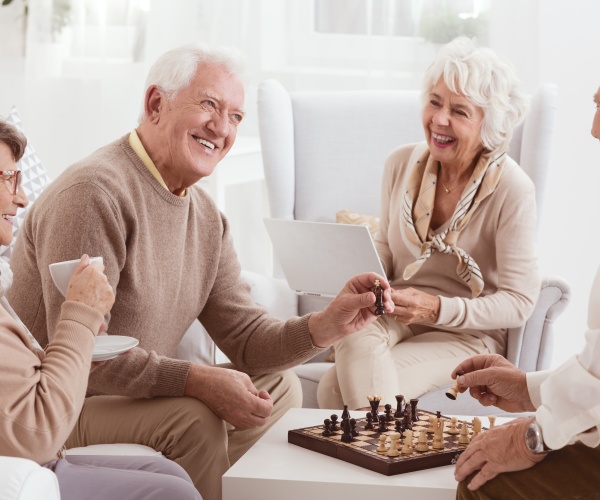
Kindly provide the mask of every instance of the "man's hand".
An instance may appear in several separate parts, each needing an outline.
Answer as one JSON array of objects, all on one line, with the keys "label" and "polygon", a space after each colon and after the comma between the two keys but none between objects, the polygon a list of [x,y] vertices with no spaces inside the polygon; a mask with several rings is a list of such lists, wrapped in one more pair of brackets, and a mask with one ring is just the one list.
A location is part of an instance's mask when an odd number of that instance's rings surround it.
[{"label": "man's hand", "polygon": [[390,293],[390,286],[386,279],[375,273],[366,273],[357,276],[348,281],[342,290],[332,302],[322,311],[314,313],[310,316],[308,324],[314,346],[328,347],[338,340],[350,334],[360,330],[378,318],[374,313],[375,295],[372,291],[375,281],[379,279],[383,292],[384,308],[389,315],[393,310],[393,304]]},{"label": "man's hand", "polygon": [[510,472],[528,469],[545,458],[545,454],[534,454],[526,448],[525,435],[527,429],[533,418],[519,418],[504,425],[493,428],[475,437],[460,456],[456,464],[455,477],[457,481],[462,481],[475,471],[480,470],[466,487],[471,490],[475,490],[502,472]]},{"label": "man's hand", "polygon": [[435,323],[438,319],[440,308],[440,298],[413,288],[399,290],[392,290],[391,296],[395,306],[393,314],[396,320],[406,325],[425,322],[430,323]]},{"label": "man's hand", "polygon": [[534,411],[535,407],[532,402],[527,388],[526,375],[503,357],[495,354],[483,354],[475,356],[464,361],[455,368],[451,375],[453,379],[457,378],[460,392],[464,392],[469,389],[470,394],[484,406],[489,406],[493,405],[510,412]]},{"label": "man's hand", "polygon": [[196,398],[208,406],[218,417],[234,426],[237,430],[242,430],[262,426],[268,421],[273,409],[273,401],[267,391],[258,391],[247,374],[235,370],[218,367],[212,367],[192,364],[185,386],[184,395]]}]

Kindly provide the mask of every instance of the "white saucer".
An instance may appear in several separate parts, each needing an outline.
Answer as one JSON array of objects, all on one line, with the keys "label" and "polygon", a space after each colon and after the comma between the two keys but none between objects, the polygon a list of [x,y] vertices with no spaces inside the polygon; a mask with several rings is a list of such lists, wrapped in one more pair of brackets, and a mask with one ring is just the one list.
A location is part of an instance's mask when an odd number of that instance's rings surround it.
[{"label": "white saucer", "polygon": [[93,351],[92,361],[104,361],[112,359],[125,352],[131,349],[139,344],[139,340],[132,337],[116,335],[100,335],[96,337],[96,344]]}]

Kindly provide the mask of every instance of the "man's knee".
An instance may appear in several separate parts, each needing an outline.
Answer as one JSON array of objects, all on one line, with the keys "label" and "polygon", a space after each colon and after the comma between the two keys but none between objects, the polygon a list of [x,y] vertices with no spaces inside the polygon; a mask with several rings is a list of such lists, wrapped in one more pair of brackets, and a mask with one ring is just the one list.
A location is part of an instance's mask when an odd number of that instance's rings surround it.
[{"label": "man's knee", "polygon": [[225,422],[220,418],[205,404],[191,397],[175,398],[161,424],[160,429],[156,429],[155,436],[157,440],[167,440],[163,448],[169,458],[173,455],[190,452],[190,448],[201,449],[209,456],[220,452],[225,456],[227,443],[227,432]]}]

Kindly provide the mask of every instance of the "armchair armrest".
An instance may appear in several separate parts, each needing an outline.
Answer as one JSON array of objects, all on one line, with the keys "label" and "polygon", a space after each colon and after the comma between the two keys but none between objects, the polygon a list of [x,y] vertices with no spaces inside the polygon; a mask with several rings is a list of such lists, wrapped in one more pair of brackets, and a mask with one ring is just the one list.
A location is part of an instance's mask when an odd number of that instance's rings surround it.
[{"label": "armchair armrest", "polygon": [[285,320],[298,315],[298,296],[289,286],[286,279],[274,278],[251,271],[242,270],[241,276],[251,287],[251,294],[254,301],[263,307],[272,315],[280,319]]},{"label": "armchair armrest", "polygon": [[522,327],[509,329],[508,334],[507,354],[506,358],[520,369],[528,372],[542,370],[549,368],[551,363],[553,340],[553,325],[555,320],[564,310],[568,304],[571,292],[570,285],[561,278],[552,276],[543,278],[539,297],[532,315]]},{"label": "armchair armrest", "polygon": [[[283,320],[298,315],[298,298],[295,292],[289,288],[287,281],[283,279],[273,278],[254,272],[242,270],[241,276],[251,287],[251,294],[254,301],[262,306],[272,315]],[[211,365],[229,362],[228,358],[220,351],[199,321],[195,320],[182,339],[176,351],[176,358],[182,359],[205,365]]]},{"label": "armchair armrest", "polygon": [[48,500],[60,500],[60,492],[57,477],[52,471],[41,466],[32,460],[21,458],[1,456],[0,459],[0,497],[4,500],[37,500],[41,498]]}]

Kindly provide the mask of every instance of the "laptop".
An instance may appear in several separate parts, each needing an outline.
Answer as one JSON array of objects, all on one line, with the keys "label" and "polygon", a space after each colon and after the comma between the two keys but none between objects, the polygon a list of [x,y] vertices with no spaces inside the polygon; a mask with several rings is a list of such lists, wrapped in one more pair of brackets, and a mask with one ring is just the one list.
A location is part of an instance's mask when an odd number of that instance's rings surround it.
[{"label": "laptop", "polygon": [[273,219],[263,219],[272,243],[275,258],[279,263],[291,288],[301,295],[335,297],[351,277],[366,272],[376,272],[385,277],[384,271],[368,228],[364,226],[336,223]]}]

